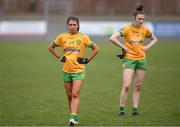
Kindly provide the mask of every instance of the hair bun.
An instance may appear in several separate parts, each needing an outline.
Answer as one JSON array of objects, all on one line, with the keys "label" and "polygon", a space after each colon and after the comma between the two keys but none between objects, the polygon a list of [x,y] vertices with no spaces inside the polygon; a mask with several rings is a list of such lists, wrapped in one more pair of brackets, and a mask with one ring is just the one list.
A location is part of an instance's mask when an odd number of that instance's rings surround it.
[{"label": "hair bun", "polygon": [[136,10],[138,11],[142,11],[143,10],[143,6],[141,4],[137,6]]}]

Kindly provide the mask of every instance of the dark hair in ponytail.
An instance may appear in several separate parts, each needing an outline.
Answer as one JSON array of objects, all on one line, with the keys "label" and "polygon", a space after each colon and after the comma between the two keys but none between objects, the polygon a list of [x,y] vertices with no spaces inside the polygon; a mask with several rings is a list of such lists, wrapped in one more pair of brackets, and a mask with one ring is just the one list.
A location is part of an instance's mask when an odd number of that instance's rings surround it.
[{"label": "dark hair in ponytail", "polygon": [[75,20],[77,22],[78,26],[77,31],[79,31],[79,27],[80,27],[79,23],[79,19],[77,17],[73,16],[69,16],[67,20],[67,26],[70,20]]},{"label": "dark hair in ponytail", "polygon": [[143,10],[143,6],[144,5],[140,4],[136,7],[136,9],[133,14],[134,18],[135,17],[139,14],[145,14],[145,12]]}]

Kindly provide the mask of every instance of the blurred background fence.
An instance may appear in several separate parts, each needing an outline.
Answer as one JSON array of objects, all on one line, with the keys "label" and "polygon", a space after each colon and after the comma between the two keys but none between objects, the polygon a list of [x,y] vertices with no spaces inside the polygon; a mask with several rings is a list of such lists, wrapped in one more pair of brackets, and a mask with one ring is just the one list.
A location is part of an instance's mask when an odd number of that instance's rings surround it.
[{"label": "blurred background fence", "polygon": [[[7,40],[7,39],[11,40],[11,36],[13,35],[13,39],[28,39],[28,37],[31,39],[39,39],[43,41],[51,40],[60,33],[66,30],[66,20],[67,16],[71,15],[75,15],[79,17],[81,21],[131,21],[132,15],[133,10],[134,10],[138,3],[143,3],[145,11],[147,15],[147,20],[154,22],[169,22],[165,25],[168,29],[164,29],[164,27],[160,27],[165,24],[154,24],[152,25],[160,28],[159,31],[163,31],[167,30],[171,27],[172,33],[175,28],[177,29],[175,35],[179,36],[180,32],[178,29],[180,28],[180,0],[0,0],[0,40]],[[22,29],[21,25],[17,25],[17,23],[13,24],[12,22],[6,22],[9,21],[32,21],[34,22],[28,22],[29,24],[37,24],[34,21],[42,21],[41,27],[38,27],[35,25],[36,29],[32,27],[34,25],[29,25],[32,29],[31,34],[22,34],[23,36],[18,35],[10,32],[10,28]],[[32,34],[33,28],[35,32],[38,29],[43,29],[41,28],[45,26],[42,33],[35,37],[36,33]],[[17,22],[20,24],[27,24],[24,22]],[[171,24],[171,22],[175,22],[177,24]]]},{"label": "blurred background fence", "polygon": [[6,14],[28,13],[44,13],[44,11],[48,9],[50,12],[54,14],[61,13],[62,15],[67,14],[80,14],[85,15],[90,14],[88,15],[101,14],[105,14],[105,15],[109,14],[109,16],[112,16],[112,14],[131,13],[133,8],[138,4],[136,3],[141,3],[145,6],[145,10],[147,14],[152,14],[154,15],[159,14],[163,15],[168,14],[179,14],[180,12],[180,4],[179,0],[2,0],[0,1],[1,13]]}]

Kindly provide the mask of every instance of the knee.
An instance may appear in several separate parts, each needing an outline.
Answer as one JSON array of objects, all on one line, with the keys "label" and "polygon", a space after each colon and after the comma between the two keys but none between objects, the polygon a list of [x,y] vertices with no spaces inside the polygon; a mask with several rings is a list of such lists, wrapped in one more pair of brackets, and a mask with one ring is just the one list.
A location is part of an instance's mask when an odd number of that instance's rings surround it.
[{"label": "knee", "polygon": [[141,89],[142,81],[138,81],[135,83],[135,87],[136,91],[140,91]]},{"label": "knee", "polygon": [[124,91],[127,92],[128,92],[129,88],[129,86],[124,86]]},{"label": "knee", "polygon": [[72,93],[72,98],[79,98],[79,94],[77,93]]},{"label": "knee", "polygon": [[123,83],[124,92],[128,92],[129,90],[129,88],[131,84],[131,82],[127,82],[127,81]]}]

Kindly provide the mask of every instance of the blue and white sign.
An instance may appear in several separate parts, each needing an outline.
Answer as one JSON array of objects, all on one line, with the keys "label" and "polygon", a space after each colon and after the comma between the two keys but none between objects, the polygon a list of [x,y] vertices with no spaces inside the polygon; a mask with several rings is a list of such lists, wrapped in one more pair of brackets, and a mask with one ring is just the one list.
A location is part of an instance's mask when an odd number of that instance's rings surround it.
[{"label": "blue and white sign", "polygon": [[154,30],[156,31],[154,31],[157,36],[180,36],[180,22],[161,22],[157,23],[154,23]]}]

